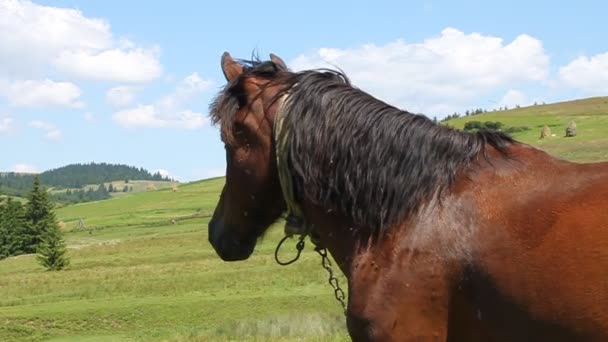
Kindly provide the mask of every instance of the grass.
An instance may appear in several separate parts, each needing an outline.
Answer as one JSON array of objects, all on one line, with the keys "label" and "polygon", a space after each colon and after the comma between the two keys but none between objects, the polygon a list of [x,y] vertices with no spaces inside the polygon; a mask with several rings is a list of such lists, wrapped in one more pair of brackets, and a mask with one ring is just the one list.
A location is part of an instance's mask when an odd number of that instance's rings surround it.
[{"label": "grass", "polygon": [[[66,237],[72,262],[68,270],[57,272],[44,272],[31,255],[10,258],[0,261],[0,335],[4,341],[211,341],[348,341],[343,315],[328,284],[318,256],[309,247],[299,262],[289,267],[280,267],[273,260],[273,250],[282,232],[279,225],[272,227],[249,260],[230,264],[221,261],[207,242],[206,226],[223,184],[223,178],[182,185],[176,193],[170,189],[139,193],[104,201],[80,204],[58,209],[58,218],[66,223]],[[88,228],[79,231],[73,217],[83,217]]]},{"label": "grass", "polygon": [[[144,192],[152,190],[169,189],[179,186],[179,182],[163,181],[130,180],[128,183],[121,179],[120,181],[104,182],[104,186],[108,189],[111,184],[115,191],[109,194],[113,197],[121,197],[126,195],[130,192],[122,192],[126,185],[133,190],[129,191],[131,192]],[[53,194],[64,193],[68,190],[72,191],[89,190],[97,190],[100,184],[91,184],[83,186],[82,188],[58,189],[52,188],[48,191]]]}]

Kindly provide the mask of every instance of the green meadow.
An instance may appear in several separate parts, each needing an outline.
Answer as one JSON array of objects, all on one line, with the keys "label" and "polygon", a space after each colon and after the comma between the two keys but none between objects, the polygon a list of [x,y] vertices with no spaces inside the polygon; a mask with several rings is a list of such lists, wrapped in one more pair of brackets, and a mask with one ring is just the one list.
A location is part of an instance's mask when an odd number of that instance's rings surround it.
[{"label": "green meadow", "polygon": [[[171,189],[137,193],[104,201],[74,205],[57,210],[58,219],[66,223],[66,235],[71,263],[67,271],[45,272],[30,254],[0,261],[0,340],[5,341],[313,341],[343,341],[348,339],[340,306],[335,300],[319,258],[310,246],[297,263],[287,267],[277,266],[272,253],[282,232],[280,225],[271,228],[248,261],[227,264],[218,258],[207,240],[207,224],[221,191],[223,178],[182,185],[175,192]],[[287,258],[295,251],[292,245],[286,246],[282,256]],[[83,218],[87,228],[79,230],[75,218]]]},{"label": "green meadow", "polygon": [[[335,300],[318,256],[309,244],[301,259],[291,266],[281,267],[274,262],[273,251],[283,231],[280,223],[273,227],[259,243],[252,257],[244,262],[226,263],[219,259],[207,241],[207,225],[223,185],[223,179],[219,178],[155,190],[129,193],[108,200],[67,206],[57,210],[58,220],[63,222],[71,263],[67,271],[45,272],[32,255],[13,257],[0,261],[0,341],[349,341],[340,306]],[[515,139],[535,145],[561,158],[582,162],[608,159],[608,98],[594,98],[557,104],[535,106],[451,120],[445,124],[460,128],[468,121],[499,121],[509,126],[528,126],[530,130],[514,134]],[[569,121],[577,123],[578,136],[570,138],[563,137]],[[540,140],[539,135],[543,125],[548,125],[556,136]],[[295,243],[285,247],[282,255],[286,258],[293,255]],[[344,278],[340,275],[341,284],[345,287]]]}]

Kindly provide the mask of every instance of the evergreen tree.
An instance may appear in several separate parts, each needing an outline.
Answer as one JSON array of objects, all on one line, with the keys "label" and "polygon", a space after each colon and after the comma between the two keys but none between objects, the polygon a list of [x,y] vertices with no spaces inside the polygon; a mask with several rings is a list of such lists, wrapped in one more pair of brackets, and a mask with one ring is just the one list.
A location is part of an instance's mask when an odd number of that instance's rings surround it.
[{"label": "evergreen tree", "polygon": [[115,191],[112,183],[110,183],[108,187],[108,192],[110,193]]},{"label": "evergreen tree", "polygon": [[24,231],[27,227],[27,223],[25,217],[25,213],[23,207],[20,202],[8,198],[4,201],[0,201],[0,259],[10,256],[22,254],[24,250],[24,241],[23,237]]},{"label": "evergreen tree", "polygon": [[25,246],[24,253],[34,253],[38,248],[43,237],[50,231],[57,228],[57,224],[53,208],[53,204],[49,199],[46,189],[41,185],[39,177],[35,175],[32,190],[28,196],[28,202],[26,206],[26,218],[30,223],[26,228],[23,235]]},{"label": "evergreen tree", "polygon": [[40,264],[48,270],[53,271],[63,270],[65,267],[69,265],[69,259],[66,254],[66,248],[65,243],[58,228],[56,227],[47,232],[40,245],[37,252],[37,258]]},{"label": "evergreen tree", "polygon": [[98,193],[98,198],[101,199],[106,198],[107,194],[108,196],[108,191],[103,183],[101,183],[96,191],[97,195]]}]

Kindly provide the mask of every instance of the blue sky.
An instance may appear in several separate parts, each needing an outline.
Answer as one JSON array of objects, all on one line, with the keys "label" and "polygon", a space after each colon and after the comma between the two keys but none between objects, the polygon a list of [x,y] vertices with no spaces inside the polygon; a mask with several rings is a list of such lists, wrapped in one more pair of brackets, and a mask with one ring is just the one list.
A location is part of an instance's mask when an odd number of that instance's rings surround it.
[{"label": "blue sky", "polygon": [[0,171],[41,171],[77,162],[102,162],[123,163],[167,172],[183,182],[223,174],[225,162],[217,128],[209,125],[207,114],[208,104],[224,82],[219,65],[220,54],[227,50],[235,57],[249,57],[255,49],[262,57],[271,52],[278,54],[294,69],[336,65],[346,71],[356,85],[378,97],[404,109],[438,117],[472,108],[523,105],[608,94],[608,27],[604,24],[608,4],[601,1],[554,2],[546,1],[519,1],[499,2],[477,1],[337,1],[265,2],[217,1],[35,1],[0,0]]}]

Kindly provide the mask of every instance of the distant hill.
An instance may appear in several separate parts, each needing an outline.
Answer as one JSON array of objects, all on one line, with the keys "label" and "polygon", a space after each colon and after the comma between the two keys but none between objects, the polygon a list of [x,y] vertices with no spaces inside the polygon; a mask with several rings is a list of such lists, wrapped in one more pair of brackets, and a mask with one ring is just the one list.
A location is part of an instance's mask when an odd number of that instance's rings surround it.
[{"label": "distant hill", "polygon": [[[142,180],[145,181],[174,181],[168,177],[164,177],[158,173],[152,173],[142,168],[120,164],[98,163],[89,163],[87,164],[73,164],[43,172],[39,176],[42,183],[49,188],[60,189],[79,189],[92,184],[99,184],[117,181]],[[23,197],[29,191],[35,175],[9,172],[0,173],[0,192],[7,195]]]},{"label": "distant hill", "polygon": [[106,182],[121,180],[139,180],[162,181],[172,181],[169,177],[164,177],[158,173],[153,174],[144,169],[120,164],[96,163],[88,164],[73,164],[43,172],[40,176],[41,182],[48,186],[70,188],[78,188],[88,184],[98,184]]},{"label": "distant hill", "polygon": [[[516,140],[532,145],[560,158],[577,162],[588,162],[608,160],[608,97],[595,97],[548,104],[540,104],[507,110],[493,111],[450,119],[441,123],[463,130],[466,124],[473,121],[486,122],[499,122],[504,125],[503,129],[516,128],[511,134]],[[566,138],[565,133],[566,128],[571,121],[577,125],[577,136]],[[540,132],[546,125],[551,131],[551,135],[545,139],[540,139]]]}]

